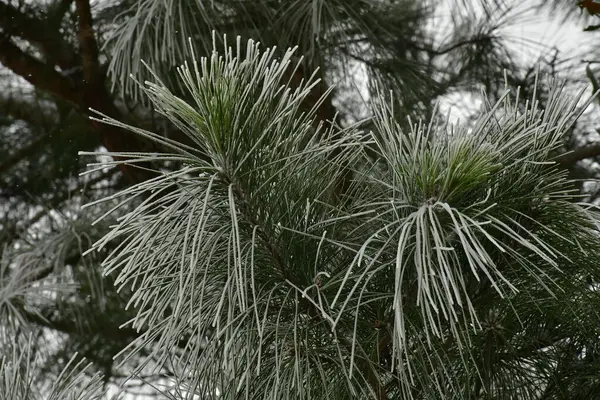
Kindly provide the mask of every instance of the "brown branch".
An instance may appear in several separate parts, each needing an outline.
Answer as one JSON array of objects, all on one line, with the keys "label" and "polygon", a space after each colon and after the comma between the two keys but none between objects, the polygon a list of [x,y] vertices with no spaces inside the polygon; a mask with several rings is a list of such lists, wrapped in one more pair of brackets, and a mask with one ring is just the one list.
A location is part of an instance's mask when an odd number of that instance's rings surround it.
[{"label": "brown branch", "polygon": [[[77,108],[79,113],[89,115],[89,107],[118,120],[124,119],[114,104],[105,85],[105,75],[98,64],[98,50],[92,26],[92,21],[89,3],[85,0],[77,0],[77,9],[79,16],[79,37],[81,45],[85,80],[84,85],[80,85],[55,70],[54,66],[43,62],[22,50],[8,38],[0,39],[0,62],[16,74],[22,77],[36,87],[72,104]],[[91,123],[94,130],[100,137],[103,144],[110,152],[143,151],[143,141],[133,133],[103,124]],[[129,165],[121,164],[120,168],[133,183],[144,181],[157,175],[149,171]],[[149,145],[145,150],[154,150]],[[33,24],[32,29],[37,25]]]},{"label": "brown branch", "polygon": [[[105,74],[101,68],[98,59],[99,51],[93,28],[93,22],[89,0],[75,0],[78,17],[78,34],[82,57],[82,63],[84,75],[83,92],[83,101],[86,106],[118,120],[124,119],[118,109],[114,104],[105,85]],[[149,144],[145,150],[141,147],[142,142],[139,137],[128,131],[116,127],[93,122],[93,126],[100,135],[103,143],[108,150],[112,152],[155,150],[153,145]],[[140,182],[155,177],[156,173],[152,172],[150,165],[140,165],[144,168],[138,168],[130,165],[120,164],[119,166],[126,176],[134,183]]]},{"label": "brown branch", "polygon": [[[86,74],[97,70],[97,75],[86,81],[84,86],[78,86],[70,79],[57,72],[54,67],[43,62],[21,50],[16,44],[9,40],[0,40],[0,62],[16,74],[22,77],[37,88],[48,92],[55,96],[68,102],[77,107],[80,113],[89,114],[88,108],[92,108],[116,119],[123,120],[122,116],[114,104],[104,84],[104,75],[94,66],[88,66]],[[134,134],[119,128],[97,123],[90,123],[95,131],[100,135],[103,145],[111,152],[136,151],[142,150],[142,141]],[[120,163],[120,168],[129,179],[135,183],[143,181],[156,176],[153,172]],[[87,56],[93,64],[94,50]]]},{"label": "brown branch", "polygon": [[[94,78],[83,87],[75,85],[73,81],[56,71],[54,67],[39,60],[23,51],[11,40],[0,40],[0,62],[16,74],[22,77],[34,86],[70,103],[78,108],[79,112],[88,113],[88,108],[92,108],[116,119],[122,119],[120,113],[112,101],[103,81],[99,76]],[[90,123],[95,131],[100,135],[102,143],[110,152],[137,151],[141,150],[141,140],[132,133],[118,128],[102,124]],[[120,164],[121,171],[134,183],[144,181],[156,175],[150,171],[141,169],[128,165]]]},{"label": "brown branch", "polygon": [[0,25],[8,35],[15,35],[27,41],[38,48],[43,54],[46,59],[51,60],[63,70],[71,68],[77,64],[77,58],[75,53],[59,34],[58,27],[54,28],[45,20],[32,17],[10,5],[0,1]]},{"label": "brown branch", "polygon": [[492,40],[497,38],[494,36],[487,36],[484,35],[460,41],[446,47],[446,48],[438,50],[422,48],[416,45],[412,46],[418,50],[424,51],[429,53],[435,56],[444,55],[449,53],[461,47],[466,46],[472,45],[485,44]]},{"label": "brown branch", "polygon": [[556,161],[561,165],[566,167],[574,164],[579,161],[590,158],[594,158],[600,156],[600,144],[593,144],[588,146],[579,148],[556,157]]},{"label": "brown branch", "polygon": [[[28,321],[39,326],[48,328],[71,335],[82,335],[87,333],[82,330],[79,323],[77,322],[66,320],[62,320],[55,318],[51,318],[50,315],[44,315],[40,313],[23,309],[18,311],[26,317]],[[104,338],[117,342],[129,343],[141,335],[134,329],[125,327],[121,328],[108,325],[98,325],[94,327],[100,329],[92,332]]]},{"label": "brown branch", "polygon": [[89,0],[75,0],[78,17],[78,32],[79,42],[82,53],[82,62],[84,73],[84,77],[86,84],[93,88],[100,84],[104,83],[104,78],[101,73],[98,61],[98,48],[94,33],[93,22]]},{"label": "brown branch", "polygon": [[[281,82],[289,82],[291,89],[297,89],[302,81],[306,82],[309,75],[307,76],[308,66],[302,66],[294,71],[295,64],[291,63],[290,64],[283,77]],[[313,88],[300,105],[302,111],[308,112],[326,92],[328,90],[328,86],[323,79],[323,75],[321,74],[321,79]],[[330,96],[324,100],[316,110],[316,123],[328,121],[334,121],[336,111],[331,102],[331,98]]]},{"label": "brown branch", "polygon": [[45,63],[23,51],[9,39],[4,39],[0,38],[0,62],[16,74],[20,76],[37,88],[48,92],[58,97],[75,105],[80,105],[80,99],[73,81],[56,71],[53,66]]}]

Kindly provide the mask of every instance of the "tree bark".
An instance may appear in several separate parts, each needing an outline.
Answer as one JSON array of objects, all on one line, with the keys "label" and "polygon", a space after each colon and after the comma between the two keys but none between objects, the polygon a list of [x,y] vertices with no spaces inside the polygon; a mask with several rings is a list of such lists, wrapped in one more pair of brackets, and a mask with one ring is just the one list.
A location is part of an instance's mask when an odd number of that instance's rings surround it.
[{"label": "tree bark", "polygon": [[[115,105],[106,86],[106,77],[98,61],[98,48],[94,33],[90,7],[88,0],[77,0],[76,5],[79,18],[79,38],[84,78],[83,82],[77,82],[56,70],[54,66],[27,53],[17,46],[10,38],[0,38],[0,63],[30,83],[37,89],[45,91],[70,104],[80,113],[89,116],[93,109],[118,120],[126,120]],[[133,133],[119,128],[90,121],[91,130],[100,136],[101,141],[109,152],[129,152],[154,150],[153,146]],[[31,17],[16,12],[14,8],[9,11],[16,16],[11,19],[12,32],[22,32],[22,37],[34,43],[44,39],[28,33],[32,28],[23,27],[19,23],[32,23],[44,25],[43,21],[35,20]],[[147,165],[142,168],[126,164],[120,164],[120,169],[132,183],[138,183],[156,176]],[[4,18],[0,18],[0,26],[4,26]],[[8,9],[6,4],[0,2],[0,6]],[[46,43],[42,48],[51,48]]]}]

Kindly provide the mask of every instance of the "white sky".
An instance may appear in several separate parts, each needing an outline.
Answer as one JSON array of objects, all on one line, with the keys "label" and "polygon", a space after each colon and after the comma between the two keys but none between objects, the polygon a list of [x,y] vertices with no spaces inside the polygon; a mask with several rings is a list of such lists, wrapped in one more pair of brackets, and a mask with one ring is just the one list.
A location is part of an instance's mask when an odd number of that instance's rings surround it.
[{"label": "white sky", "polygon": [[[532,66],[540,57],[551,58],[558,49],[558,60],[570,59],[573,66],[572,73],[585,79],[585,64],[580,60],[594,58],[587,54],[587,49],[593,46],[597,34],[582,31],[588,24],[584,19],[563,21],[564,13],[554,15],[550,12],[533,12],[527,9],[527,2],[515,0],[518,5],[515,12],[506,17],[507,23],[503,23],[504,27],[499,33],[506,38],[514,55],[520,57],[525,65]],[[481,102],[475,95],[461,93],[455,93],[442,100],[440,107],[443,113],[451,112],[450,122],[455,122],[478,109]],[[440,9],[432,27],[435,32],[441,31],[439,39],[444,44],[443,36],[448,30],[438,28],[448,23],[450,18],[456,18],[452,5],[461,0],[445,0],[446,7]],[[363,99],[368,101],[368,93],[364,77],[365,71],[360,65],[356,65],[355,83]],[[480,4],[481,0],[471,0],[473,4]],[[591,23],[600,25],[600,17],[597,22],[592,19]],[[502,75],[497,78],[503,80]]]},{"label": "white sky", "polygon": [[[580,60],[594,58],[586,53],[594,44],[594,39],[598,39],[596,33],[582,31],[589,23],[583,19],[564,21],[564,14],[560,13],[554,15],[550,12],[531,12],[521,13],[515,13],[513,17],[507,19],[515,22],[501,31],[502,35],[508,39],[512,50],[521,57],[525,65],[532,66],[541,56],[550,59],[555,53],[555,48],[559,51],[558,56],[559,60],[571,59],[573,67],[572,73],[578,77],[585,78],[585,69],[586,65]],[[481,102],[475,96],[460,94],[449,95],[447,101],[442,103],[441,110],[446,112],[451,111],[451,121],[453,122],[467,114],[469,107],[472,111],[477,109]],[[597,22],[592,20],[592,24],[600,24],[600,18],[597,18]],[[481,0],[471,0],[476,4]],[[523,2],[518,1],[526,6],[527,2]]]}]

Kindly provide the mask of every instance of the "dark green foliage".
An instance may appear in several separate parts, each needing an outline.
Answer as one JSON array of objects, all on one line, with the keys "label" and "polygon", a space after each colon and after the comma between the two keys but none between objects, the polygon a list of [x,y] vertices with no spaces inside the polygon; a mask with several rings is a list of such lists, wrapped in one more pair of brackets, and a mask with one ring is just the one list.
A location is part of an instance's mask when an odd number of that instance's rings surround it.
[{"label": "dark green foliage", "polygon": [[[96,399],[112,384],[122,384],[135,371],[147,390],[166,377],[209,398],[216,388],[238,398],[322,398],[589,399],[598,391],[598,283],[596,210],[578,201],[595,201],[599,191],[583,183],[598,176],[595,159],[592,112],[575,123],[578,108],[568,102],[573,84],[597,79],[593,53],[579,57],[546,50],[532,66],[517,53],[505,27],[536,22],[544,9],[572,18],[579,9],[571,2],[447,1],[279,0],[160,0],[91,2],[62,0],[28,2],[0,0],[0,242],[4,256],[0,269],[0,357],[0,396],[23,400],[50,393],[51,399]],[[194,71],[183,80],[177,67],[191,61],[190,44],[197,60],[217,54],[240,63],[259,53],[246,40],[260,41],[260,54],[275,45],[274,60],[286,56],[297,69],[267,70],[254,59],[238,69],[213,60],[199,84]],[[464,107],[465,130],[452,133],[444,124],[450,99],[485,100],[479,113]],[[112,150],[117,167],[105,157],[78,156],[78,151]],[[92,364],[82,375],[69,361],[83,356]],[[89,122],[90,107],[109,117],[108,123]],[[242,47],[225,56],[223,36]],[[567,79],[562,94],[546,75]],[[100,162],[96,171],[79,177],[88,162]],[[159,171],[133,174],[131,163]],[[128,198],[107,220],[91,223]],[[108,197],[108,201],[82,209],[82,204]],[[588,65],[587,78],[577,63],[583,57]],[[367,93],[374,102],[370,107],[359,95]],[[75,395],[64,385],[75,378]],[[64,367],[74,375],[56,379]],[[309,92],[301,93],[308,81],[316,83]],[[84,38],[93,28],[95,44]],[[289,94],[276,91],[289,82]],[[184,391],[170,398],[192,398]]]}]

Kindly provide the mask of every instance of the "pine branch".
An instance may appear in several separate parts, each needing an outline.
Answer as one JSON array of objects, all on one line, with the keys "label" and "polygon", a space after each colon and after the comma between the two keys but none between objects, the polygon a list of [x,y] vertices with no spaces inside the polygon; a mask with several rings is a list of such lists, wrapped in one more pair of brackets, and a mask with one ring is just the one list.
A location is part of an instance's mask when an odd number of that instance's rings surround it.
[{"label": "pine branch", "polygon": [[[104,84],[105,77],[98,63],[98,50],[92,26],[91,12],[88,1],[77,1],[77,7],[79,18],[80,41],[83,53],[85,83],[82,88],[69,78],[56,71],[52,65],[43,62],[22,50],[8,38],[0,39],[0,62],[16,74],[28,81],[34,86],[70,103],[78,109],[80,113],[89,113],[88,109],[92,108],[105,114],[118,119],[124,119],[112,100]],[[118,128],[95,123],[91,123],[92,128],[100,135],[102,142],[107,149],[112,152],[135,151],[143,148],[140,138],[131,133]],[[157,175],[147,169],[142,169],[121,163],[120,168],[131,181],[135,183],[144,181]]]},{"label": "pine branch", "polygon": [[73,81],[56,71],[52,65],[45,63],[23,51],[8,38],[0,39],[0,62],[9,69],[19,76],[26,80],[37,88],[50,93],[76,106],[81,103],[76,86]]},{"label": "pine branch", "polygon": [[[99,52],[94,30],[89,0],[75,0],[78,17],[79,40],[82,53],[82,62],[84,75],[83,98],[86,106],[116,119],[123,119],[122,115],[114,104],[105,85],[105,74],[100,65],[98,59]],[[116,127],[92,122],[93,126],[101,136],[103,143],[109,151],[116,152],[141,150],[142,143],[139,138],[131,133]],[[150,165],[145,165],[140,168],[129,165],[121,164],[120,167],[126,176],[134,183],[141,182],[156,176]]]},{"label": "pine branch", "polygon": [[492,40],[497,39],[497,37],[492,35],[482,35],[471,38],[459,41],[453,44],[449,45],[442,49],[437,50],[432,48],[426,48],[413,44],[409,45],[417,50],[425,52],[430,54],[434,56],[438,56],[445,55],[465,46],[468,46],[487,43]]},{"label": "pine branch", "polygon": [[556,161],[563,166],[570,166],[574,164],[579,161],[590,158],[594,158],[600,156],[600,144],[593,144],[588,146],[579,148],[574,150],[570,152],[567,152],[557,157]]},{"label": "pine branch", "polygon": [[103,84],[104,80],[99,66],[98,57],[99,52],[93,29],[93,22],[90,5],[88,0],[75,0],[78,17],[78,31],[79,41],[82,53],[82,61],[84,73],[85,84],[89,86],[94,89],[98,84]]},{"label": "pine branch", "polygon": [[[110,116],[123,119],[119,111],[112,101],[109,94],[102,81],[93,81],[99,83],[95,89],[85,91],[75,85],[73,81],[57,72],[53,67],[24,52],[17,46],[9,40],[0,40],[0,62],[36,87],[72,104],[81,112],[87,112],[87,108],[92,108]],[[118,128],[92,122],[91,126],[99,134],[103,144],[111,152],[133,151],[141,149],[141,141],[136,135]],[[151,171],[124,164],[120,164],[121,171],[133,182],[141,182],[157,175]]]},{"label": "pine branch", "polygon": [[74,67],[77,63],[76,53],[70,47],[63,39],[58,32],[58,27],[54,28],[45,20],[33,17],[22,12],[16,8],[0,1],[0,26],[10,35],[15,35],[29,42],[40,50],[46,59],[51,60],[63,70]]}]

